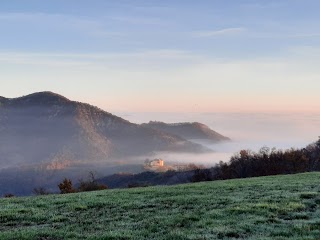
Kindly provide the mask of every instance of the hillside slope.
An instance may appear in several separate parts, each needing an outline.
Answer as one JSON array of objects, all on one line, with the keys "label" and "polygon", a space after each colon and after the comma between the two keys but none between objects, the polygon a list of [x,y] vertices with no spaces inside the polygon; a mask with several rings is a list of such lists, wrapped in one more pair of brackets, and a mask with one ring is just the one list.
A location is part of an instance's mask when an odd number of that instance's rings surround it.
[{"label": "hillside slope", "polygon": [[224,136],[211,129],[206,125],[201,123],[195,122],[191,123],[185,122],[187,123],[174,123],[170,124],[162,122],[152,121],[148,122],[150,123],[146,123],[142,124],[142,126],[147,127],[154,129],[160,130],[164,132],[176,135],[181,137],[185,139],[191,140],[195,139],[200,140],[208,140],[212,142],[215,142],[230,141],[230,138]]},{"label": "hillside slope", "polygon": [[155,151],[164,151],[199,152],[208,151],[204,147],[171,134],[137,125],[88,104],[76,102],[51,92],[42,92],[11,99],[0,98],[0,168],[31,165],[36,164],[45,164],[47,168],[63,168],[73,163],[78,163],[100,161],[107,161],[111,157],[136,156],[151,153]]},{"label": "hillside slope", "polygon": [[146,239],[242,239],[257,240],[320,239],[320,233],[320,196],[319,189],[320,173],[301,174],[221,181],[163,187],[157,187],[102,191],[76,194],[7,199],[0,199],[0,239]]}]

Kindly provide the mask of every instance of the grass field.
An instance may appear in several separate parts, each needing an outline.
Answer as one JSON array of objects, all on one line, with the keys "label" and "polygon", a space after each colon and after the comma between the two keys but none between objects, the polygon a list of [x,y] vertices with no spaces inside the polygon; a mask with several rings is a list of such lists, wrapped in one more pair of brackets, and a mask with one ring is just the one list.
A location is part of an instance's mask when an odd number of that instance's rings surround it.
[{"label": "grass field", "polygon": [[209,182],[165,187],[156,187],[116,190],[110,190],[76,194],[4,199],[0,199],[0,239],[37,239],[41,240],[66,239],[250,239],[254,240],[281,239],[320,239],[320,173],[309,173],[304,174]]}]

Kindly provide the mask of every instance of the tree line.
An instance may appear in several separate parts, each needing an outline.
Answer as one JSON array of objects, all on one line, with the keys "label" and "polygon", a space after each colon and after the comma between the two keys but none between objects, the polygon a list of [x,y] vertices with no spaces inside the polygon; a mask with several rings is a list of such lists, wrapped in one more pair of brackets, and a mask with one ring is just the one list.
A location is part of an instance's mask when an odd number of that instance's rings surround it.
[{"label": "tree line", "polygon": [[79,185],[77,188],[73,186],[73,184],[71,180],[67,178],[64,179],[58,186],[61,194],[73,193],[78,192],[85,192],[92,191],[103,190],[108,189],[107,185],[102,184],[98,183],[95,176],[93,172],[89,172],[89,176],[88,180],[84,181],[83,180],[79,180]]},{"label": "tree line", "polygon": [[[72,181],[72,180],[68,178],[64,178],[58,185],[59,191],[60,189],[60,194],[64,194],[80,192],[103,190],[108,189],[108,186],[104,184],[98,183],[98,182],[95,176],[94,172],[90,171],[89,176],[87,180],[79,180],[79,184],[76,184],[79,186],[75,186]],[[36,195],[47,195],[52,194],[51,192],[46,189],[42,187],[38,187],[40,188],[34,188],[32,192]],[[9,195],[11,196],[4,196],[7,197],[14,197],[13,196]]]},{"label": "tree line", "polygon": [[240,178],[256,177],[263,176],[285,174],[290,174],[315,171],[320,171],[320,137],[319,140],[302,149],[296,149],[292,148],[287,150],[278,150],[274,148],[265,147],[261,148],[257,153],[250,150],[243,150],[231,157],[230,162],[221,162],[214,167],[209,169],[196,169],[191,182],[207,181]]}]

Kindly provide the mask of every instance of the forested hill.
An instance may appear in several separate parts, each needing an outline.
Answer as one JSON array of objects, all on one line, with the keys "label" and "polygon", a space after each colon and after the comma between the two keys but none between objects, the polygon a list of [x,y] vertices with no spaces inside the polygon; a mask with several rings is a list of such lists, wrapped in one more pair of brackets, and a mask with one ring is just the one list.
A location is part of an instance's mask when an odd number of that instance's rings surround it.
[{"label": "forested hill", "polygon": [[0,98],[0,168],[32,165],[37,164],[47,164],[52,168],[56,165],[60,167],[80,162],[108,162],[111,157],[120,157],[144,155],[158,151],[187,152],[199,153],[209,151],[209,149],[175,135],[135,124],[88,104],[72,101],[58,94],[50,92],[40,92],[17,98]]}]

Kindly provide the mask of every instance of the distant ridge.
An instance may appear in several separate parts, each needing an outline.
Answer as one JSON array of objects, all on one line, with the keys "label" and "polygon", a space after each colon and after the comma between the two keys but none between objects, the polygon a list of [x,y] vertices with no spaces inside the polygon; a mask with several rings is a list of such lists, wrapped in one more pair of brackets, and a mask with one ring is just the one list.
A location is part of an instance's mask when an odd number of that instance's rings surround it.
[{"label": "distant ridge", "polygon": [[199,139],[204,140],[209,140],[213,142],[217,142],[230,141],[231,139],[222,135],[219,133],[211,129],[206,125],[198,122],[194,122],[174,123],[167,123],[155,121],[149,121],[151,122],[142,124],[142,126],[151,128],[159,130],[182,137],[183,138],[189,140]]},{"label": "distant ridge", "polygon": [[0,97],[0,99],[3,98],[7,100],[9,105],[37,105],[56,104],[61,104],[69,102],[71,102],[70,100],[63,96],[49,91],[45,91],[43,92],[39,92],[15,98],[8,98]]}]

